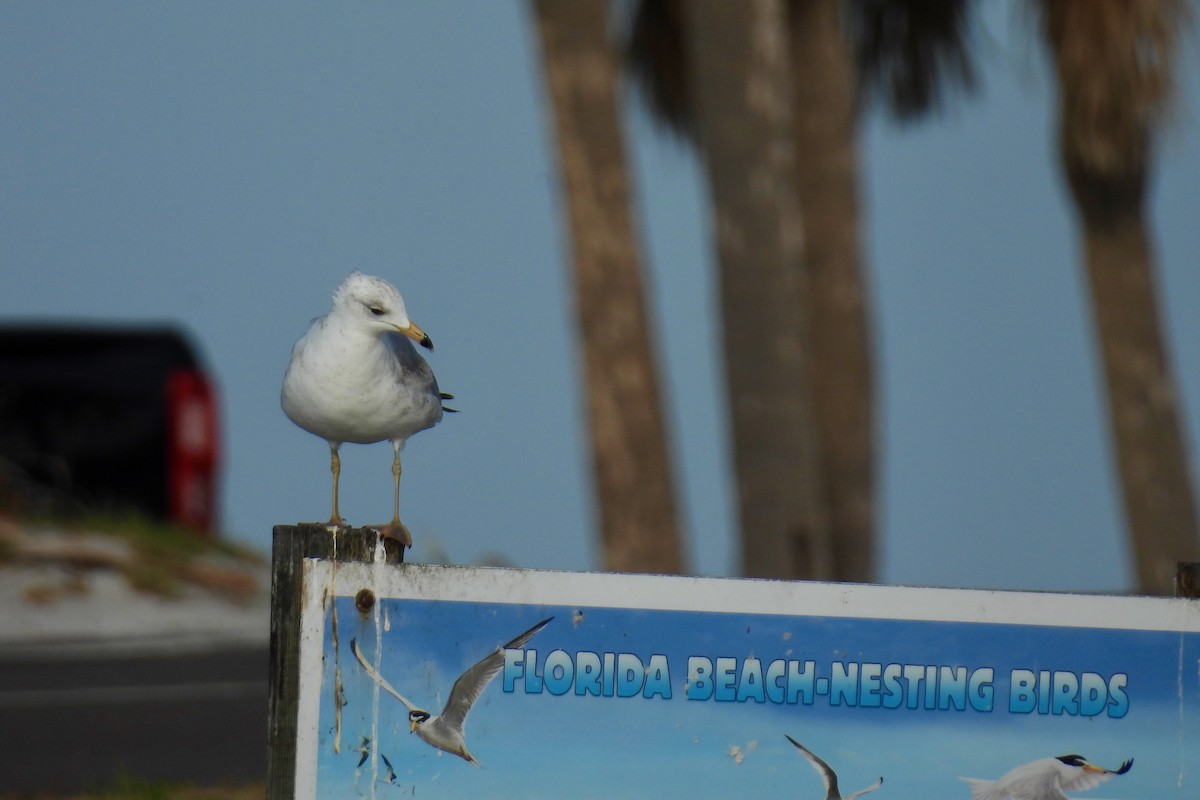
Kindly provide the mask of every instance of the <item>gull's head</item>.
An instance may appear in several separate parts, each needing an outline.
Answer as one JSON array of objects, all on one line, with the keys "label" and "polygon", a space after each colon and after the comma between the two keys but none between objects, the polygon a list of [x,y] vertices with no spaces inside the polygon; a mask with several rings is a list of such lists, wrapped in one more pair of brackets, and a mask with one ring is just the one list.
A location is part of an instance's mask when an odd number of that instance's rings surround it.
[{"label": "gull's head", "polygon": [[335,292],[333,298],[333,308],[334,312],[378,332],[398,332],[428,349],[433,350],[432,342],[422,329],[409,319],[403,297],[392,284],[381,278],[353,272],[342,283]]}]

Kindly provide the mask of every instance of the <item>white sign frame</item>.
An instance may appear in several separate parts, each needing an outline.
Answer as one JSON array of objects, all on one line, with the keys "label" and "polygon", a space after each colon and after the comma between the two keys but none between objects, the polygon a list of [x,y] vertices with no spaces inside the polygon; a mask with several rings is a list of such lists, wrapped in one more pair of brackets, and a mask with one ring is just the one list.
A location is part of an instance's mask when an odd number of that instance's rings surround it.
[{"label": "white sign frame", "polygon": [[[387,614],[401,615],[405,603],[488,608],[530,609],[526,617],[535,623],[546,608],[556,610],[555,620],[525,647],[543,651],[555,643],[553,630],[575,629],[597,609],[657,614],[676,612],[752,619],[841,620],[848,626],[876,621],[928,625],[947,623],[978,627],[986,635],[1015,626],[1052,634],[1061,631],[1102,641],[1109,631],[1119,644],[1142,632],[1161,645],[1162,634],[1178,635],[1178,725],[1200,719],[1200,658],[1186,664],[1200,648],[1200,602],[1184,599],[938,589],[845,584],[544,571],[407,564],[396,565],[349,563],[305,558],[300,621],[299,694],[297,717],[295,796],[303,800],[349,795],[385,796],[379,754],[389,747],[399,784],[425,796],[455,796],[454,780],[471,778],[472,764],[420,743],[395,716],[403,710],[351,655],[349,640],[359,635],[364,653],[383,650]],[[770,759],[781,786],[804,785],[816,797],[821,784],[801,765],[783,734],[800,729],[814,751],[822,744],[819,728],[800,717],[763,735],[766,744],[721,743],[721,755],[745,774]],[[1103,797],[1123,797],[1122,791],[1154,785],[1157,800],[1194,798],[1200,785],[1200,738],[1180,729],[1178,754],[1162,762],[1174,770],[1170,781],[1149,783],[1141,777],[1154,762],[1153,754],[1138,752],[1136,768],[1107,785]],[[495,724],[467,725],[467,738],[500,796],[535,796],[504,783]],[[456,675],[427,664],[428,686],[400,682],[400,688],[439,707]],[[366,759],[354,773],[354,786],[324,787],[322,764]],[[855,769],[859,754],[831,744],[825,754],[846,764],[845,789],[853,789],[873,776]],[[359,751],[359,730],[340,730],[342,713],[361,713],[368,708],[375,740]],[[672,702],[682,709],[693,673],[682,676],[671,663]],[[491,712],[482,708],[503,692],[504,673],[485,689],[471,723]],[[1123,686],[1106,674],[1113,697],[1124,692],[1126,704],[1137,704],[1146,686]],[[969,787],[951,776],[942,785],[948,798],[970,799]],[[416,784],[417,765],[436,763],[437,785]],[[522,627],[498,628],[484,637],[493,648],[521,631]],[[330,697],[353,693],[335,725],[330,718]],[[459,660],[464,668],[486,653],[473,638]],[[880,789],[895,797],[916,796],[898,777]],[[1102,767],[1116,769],[1126,753],[1092,753]],[[728,704],[730,714],[761,710],[756,699]],[[384,679],[397,674],[398,662],[373,660]],[[353,612],[348,603],[366,589],[372,603]],[[871,728],[868,709],[862,707],[848,723]],[[632,717],[652,707],[659,714],[664,704],[625,705]],[[669,797],[669,787],[646,785],[644,796]],[[967,714],[944,714],[948,726],[964,725]],[[546,796],[577,796],[574,789],[562,788]],[[380,714],[391,714],[391,727],[379,728]],[[617,791],[596,786],[598,796],[617,796]],[[1104,717],[1091,730],[1118,723]],[[1064,743],[1062,756],[1083,748]],[[509,693],[520,699],[521,685],[513,684]],[[423,635],[418,628],[408,627],[406,636]],[[962,775],[971,775],[971,764],[962,765]],[[999,779],[996,769],[980,778]],[[716,751],[697,746],[709,758]]]}]

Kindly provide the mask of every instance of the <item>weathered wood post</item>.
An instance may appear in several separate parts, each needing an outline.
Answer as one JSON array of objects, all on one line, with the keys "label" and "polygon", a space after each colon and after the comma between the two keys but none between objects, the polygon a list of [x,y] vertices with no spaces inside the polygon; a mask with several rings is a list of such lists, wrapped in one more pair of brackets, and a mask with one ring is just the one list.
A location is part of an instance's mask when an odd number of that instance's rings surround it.
[{"label": "weathered wood post", "polygon": [[267,796],[268,800],[291,800],[294,795],[299,667],[299,630],[304,558],[315,558],[339,562],[373,562],[377,546],[382,539],[388,564],[403,563],[403,547],[395,540],[383,536],[374,528],[349,528],[333,529],[323,524],[276,525],[273,530],[272,597],[270,640],[269,705]]},{"label": "weathered wood post", "polygon": [[1175,589],[1177,597],[1200,599],[1200,562],[1179,562],[1177,566]]}]

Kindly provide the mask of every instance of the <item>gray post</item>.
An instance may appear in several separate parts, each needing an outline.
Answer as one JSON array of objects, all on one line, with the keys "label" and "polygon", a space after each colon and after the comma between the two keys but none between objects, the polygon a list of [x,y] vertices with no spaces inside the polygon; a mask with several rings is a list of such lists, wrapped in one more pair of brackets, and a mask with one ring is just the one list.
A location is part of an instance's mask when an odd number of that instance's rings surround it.
[{"label": "gray post", "polygon": [[376,545],[382,537],[388,564],[403,563],[403,548],[397,541],[380,535],[375,528],[341,528],[334,533],[324,524],[305,523],[296,525],[278,525],[273,528],[272,581],[270,648],[267,792],[267,800],[292,800],[295,794],[299,636],[302,563],[305,558],[368,563],[373,562]]}]

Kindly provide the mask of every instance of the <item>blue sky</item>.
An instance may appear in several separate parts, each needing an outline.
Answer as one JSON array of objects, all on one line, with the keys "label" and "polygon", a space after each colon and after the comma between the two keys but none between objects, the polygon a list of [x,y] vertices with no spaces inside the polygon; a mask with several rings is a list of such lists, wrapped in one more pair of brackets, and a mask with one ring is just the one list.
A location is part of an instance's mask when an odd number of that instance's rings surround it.
[{"label": "blue sky", "polygon": [[[351,269],[384,275],[404,291],[410,314],[438,343],[432,366],[463,412],[413,439],[405,451],[401,512],[418,541],[412,559],[474,562],[495,553],[520,566],[586,569],[598,565],[557,180],[536,48],[524,3],[182,4],[143,2],[48,3],[23,0],[6,4],[0,51],[0,319],[180,324],[190,332],[217,378],[223,403],[225,467],[221,512],[228,535],[266,550],[272,525],[328,516],[326,445],[290,424],[278,407],[278,389],[291,347]],[[1052,89],[1028,17],[1016,4],[990,4],[978,36],[984,91],[928,124],[901,130],[875,116],[864,124],[863,177],[880,383],[880,579],[894,583],[1050,589],[1123,590],[1132,586],[1075,232],[1053,159]],[[632,102],[629,128],[691,567],[702,575],[735,573],[734,522],[706,203],[693,157],[656,132]],[[1193,35],[1185,48],[1183,105],[1165,139],[1151,204],[1162,263],[1161,290],[1193,458],[1200,449],[1200,227],[1199,71]],[[383,522],[390,512],[390,448],[344,447],[341,511],[355,524]]]},{"label": "blue sky", "polygon": [[[1193,674],[1178,665],[1195,663],[1200,643],[1193,634],[951,623],[454,602],[382,601],[380,620],[356,614],[351,596],[339,600],[340,659],[332,655],[327,616],[320,733],[317,745],[318,797],[371,796],[371,764],[355,771],[357,742],[368,735],[396,770],[401,790],[427,797],[588,797],[819,796],[820,781],[783,737],[786,732],[833,764],[847,793],[884,777],[882,791],[893,797],[968,798],[970,793],[959,777],[996,778],[1025,761],[1077,752],[1111,769],[1134,757],[1134,769],[1093,792],[1098,797],[1185,797],[1198,743],[1182,734],[1195,728],[1197,688]],[[542,665],[554,650],[629,653],[648,664],[655,653],[664,656],[671,672],[672,698],[606,697],[525,693],[520,679],[506,695],[503,674],[489,685],[467,720],[467,743],[484,768],[439,753],[407,731],[406,708],[376,687],[346,650],[353,637],[373,663],[381,643],[380,673],[412,702],[436,714],[458,675],[493,648],[551,614],[554,619],[526,645],[526,662],[534,649]],[[684,681],[689,656],[814,660],[819,674],[829,675],[834,664],[889,662],[994,669],[995,706],[991,711],[853,707],[818,697],[811,705],[687,700]],[[1128,712],[1118,718],[1008,713],[1006,675],[1024,667],[1128,676]],[[339,659],[347,704],[343,710],[342,755],[333,753],[332,674]],[[376,784],[376,797],[399,790]]]}]

